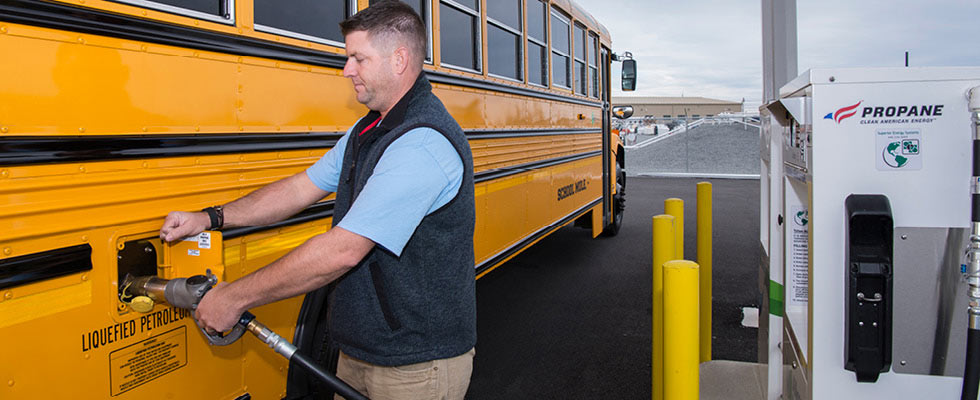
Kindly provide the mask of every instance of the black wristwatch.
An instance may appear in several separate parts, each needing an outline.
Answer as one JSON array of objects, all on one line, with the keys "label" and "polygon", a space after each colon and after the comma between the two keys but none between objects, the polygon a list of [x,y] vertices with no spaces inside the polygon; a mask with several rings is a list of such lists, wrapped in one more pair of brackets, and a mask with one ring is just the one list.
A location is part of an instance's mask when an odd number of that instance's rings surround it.
[{"label": "black wristwatch", "polygon": [[202,210],[208,214],[210,221],[210,225],[206,230],[222,229],[224,221],[223,210],[221,205],[216,205],[218,206],[208,207]]}]

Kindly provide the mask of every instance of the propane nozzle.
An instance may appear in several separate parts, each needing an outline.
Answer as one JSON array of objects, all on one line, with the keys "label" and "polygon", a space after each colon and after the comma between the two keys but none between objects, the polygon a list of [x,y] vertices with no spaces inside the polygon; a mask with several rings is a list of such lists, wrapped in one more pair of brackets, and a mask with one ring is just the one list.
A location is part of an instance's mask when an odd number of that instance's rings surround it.
[{"label": "propane nozzle", "polygon": [[[134,300],[128,304],[135,310],[145,312],[152,308],[152,303],[165,303],[188,310],[194,310],[202,298],[217,282],[217,277],[208,269],[205,275],[196,275],[185,278],[165,279],[153,276],[132,277],[128,274],[123,281],[124,292],[121,297],[135,296]],[[200,328],[212,345],[225,345],[235,342],[246,331],[248,323],[255,318],[247,311],[227,336],[221,333],[211,334]],[[137,307],[144,307],[146,300],[138,300],[145,297],[151,301],[149,309],[145,311]]]}]

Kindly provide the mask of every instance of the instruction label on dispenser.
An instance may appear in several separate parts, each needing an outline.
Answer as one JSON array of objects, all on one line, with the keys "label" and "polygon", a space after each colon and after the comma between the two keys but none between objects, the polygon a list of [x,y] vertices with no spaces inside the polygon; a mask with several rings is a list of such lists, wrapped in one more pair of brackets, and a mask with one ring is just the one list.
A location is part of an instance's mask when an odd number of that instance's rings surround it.
[{"label": "instruction label on dispenser", "polygon": [[791,235],[789,274],[786,278],[788,282],[786,296],[790,304],[805,305],[808,301],[808,236],[809,218],[807,208],[794,205],[791,209],[790,220],[788,226]]},{"label": "instruction label on dispenser", "polygon": [[175,329],[112,352],[109,356],[110,360],[110,377],[111,395],[116,396],[179,369],[187,364],[187,350],[186,327],[182,326]]}]

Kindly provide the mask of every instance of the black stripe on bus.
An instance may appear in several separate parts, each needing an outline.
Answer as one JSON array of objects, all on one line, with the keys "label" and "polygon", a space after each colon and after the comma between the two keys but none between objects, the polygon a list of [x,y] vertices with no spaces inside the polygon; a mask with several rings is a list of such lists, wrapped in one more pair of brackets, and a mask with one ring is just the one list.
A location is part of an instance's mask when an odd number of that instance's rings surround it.
[{"label": "black stripe on bus", "polygon": [[478,183],[527,172],[560,164],[601,155],[601,151],[597,150],[568,156],[554,158],[522,164],[482,171],[474,174],[474,182]]},{"label": "black stripe on bus", "polygon": [[308,133],[206,135],[98,136],[42,137],[3,137],[0,141],[0,166],[117,160],[124,159],[170,157],[240,153],[282,151],[313,149],[332,147],[343,134],[334,132],[316,132]]},{"label": "black stripe on bus", "polygon": [[[0,21],[116,38],[222,53],[292,62],[340,69],[344,67],[346,56],[271,42],[259,39],[198,29],[98,10],[51,2],[23,0],[0,0]],[[432,82],[494,91],[583,105],[600,107],[600,102],[492,82],[435,71],[428,71],[427,75]]]},{"label": "black stripe on bus", "polygon": [[[222,230],[223,239],[230,239],[254,233],[291,225],[303,223],[333,216],[335,203],[332,199],[314,204],[296,215],[280,222],[268,225],[233,228]],[[577,160],[597,155],[599,152],[590,152],[571,156],[555,158],[508,168],[504,168],[478,173],[474,175],[474,183],[479,183],[508,176]]]},{"label": "black stripe on bus", "polygon": [[313,204],[297,214],[280,222],[268,225],[233,228],[222,230],[222,237],[225,239],[231,239],[254,233],[317,220],[333,216],[335,204],[334,199]]},{"label": "black stripe on bus", "polygon": [[93,248],[88,244],[82,244],[73,246],[5,259],[0,259],[0,289],[27,284],[71,274],[91,270],[93,266],[91,258]]},{"label": "black stripe on bus", "polygon": [[[123,159],[213,155],[220,154],[318,149],[333,147],[343,134],[339,132],[314,132],[310,133],[184,135],[104,136],[63,136],[53,137],[21,136],[3,137],[0,141],[0,166],[119,160]],[[541,129],[521,131],[472,131],[466,135],[470,139],[485,139],[553,135],[564,135],[598,133],[599,131],[576,129]]]},{"label": "black stripe on bus", "polygon": [[583,215],[592,208],[601,203],[601,197],[580,208],[558,221],[540,229],[533,234],[525,238],[521,241],[513,245],[504,251],[485,261],[476,267],[476,275],[479,275],[529,246],[537,240],[549,234]]},{"label": "black stripe on bus", "polygon": [[537,98],[557,101],[588,106],[601,107],[601,103],[597,101],[592,101],[568,96],[564,96],[548,92],[541,92],[520,87],[507,85],[489,81],[485,81],[468,77],[455,75],[437,71],[426,71],[427,77],[431,82],[494,91]]},{"label": "black stripe on bus", "polygon": [[538,136],[561,135],[588,134],[601,134],[601,129],[587,128],[583,129],[539,129],[517,130],[473,130],[465,132],[468,139],[496,139],[501,138],[524,137]]}]

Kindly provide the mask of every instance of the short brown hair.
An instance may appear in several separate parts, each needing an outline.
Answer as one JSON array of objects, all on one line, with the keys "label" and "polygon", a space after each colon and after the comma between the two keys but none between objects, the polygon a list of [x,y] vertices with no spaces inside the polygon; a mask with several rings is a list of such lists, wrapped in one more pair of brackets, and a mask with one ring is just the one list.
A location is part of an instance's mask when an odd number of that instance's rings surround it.
[{"label": "short brown hair", "polygon": [[411,51],[417,56],[420,63],[426,58],[426,46],[427,38],[425,26],[418,14],[408,4],[395,0],[387,0],[377,2],[348,18],[340,23],[342,34],[346,37],[349,33],[357,31],[366,31],[372,39],[379,38],[386,42],[394,36],[400,36],[408,42]]}]

